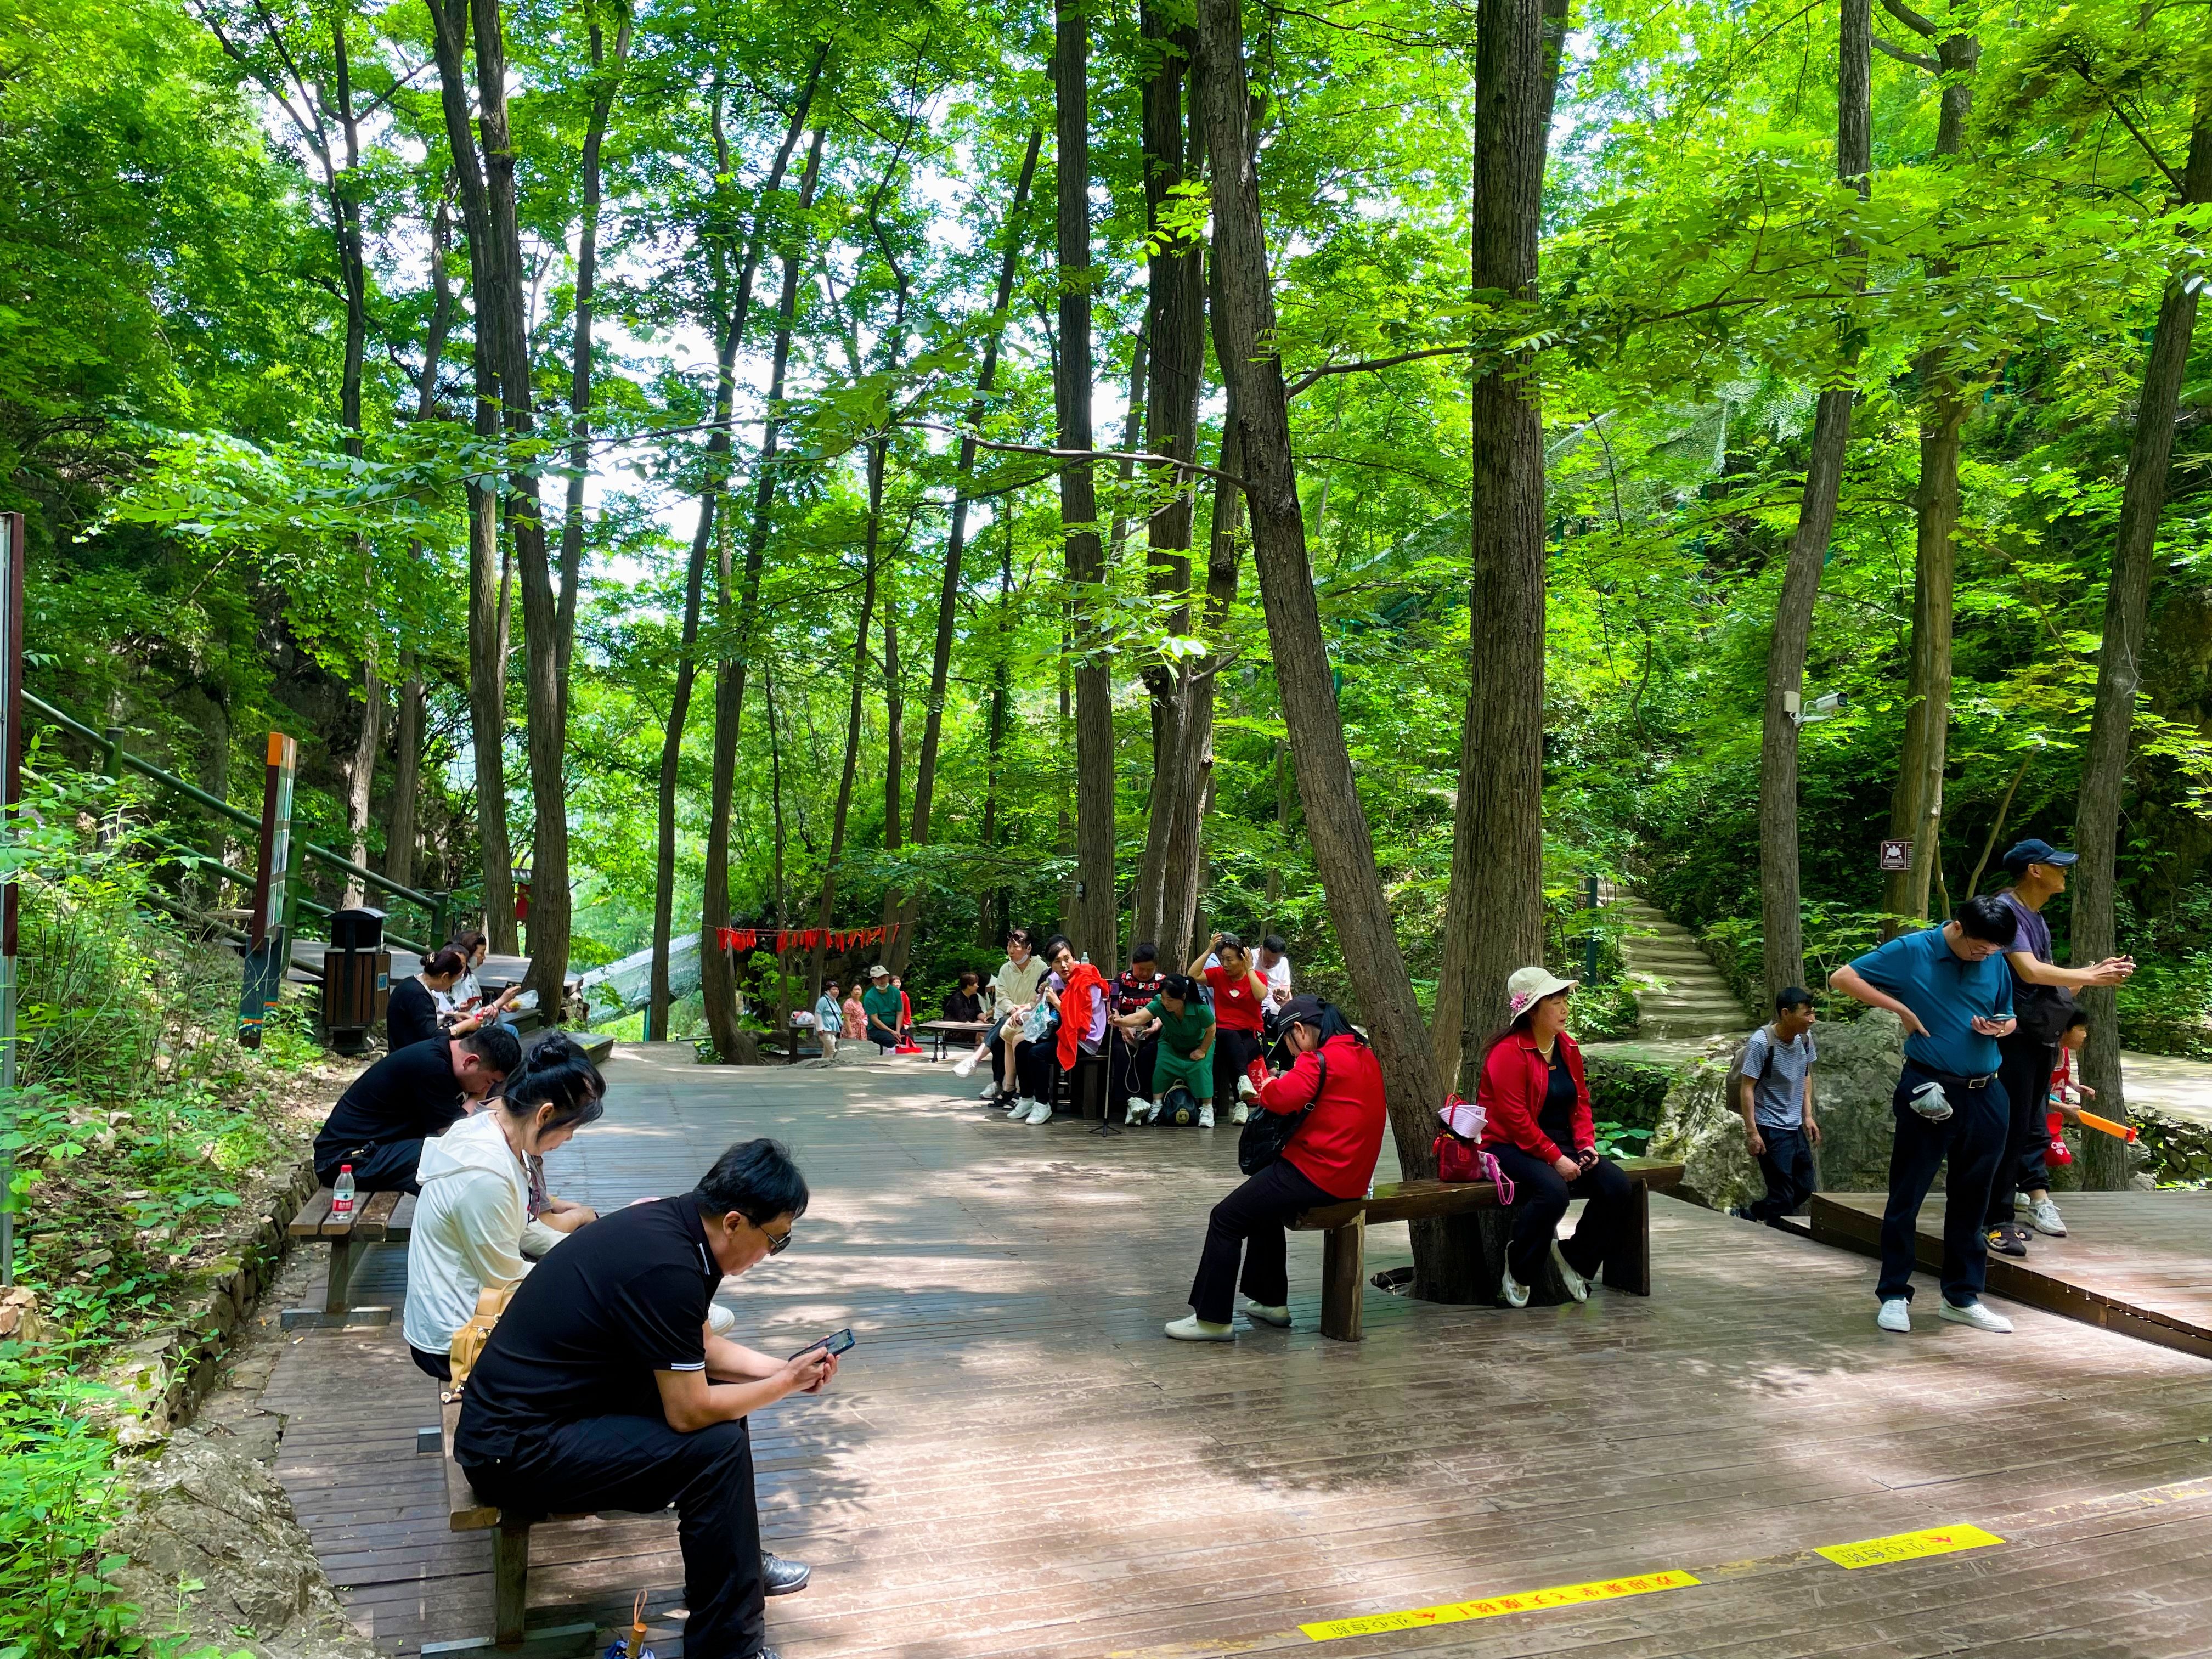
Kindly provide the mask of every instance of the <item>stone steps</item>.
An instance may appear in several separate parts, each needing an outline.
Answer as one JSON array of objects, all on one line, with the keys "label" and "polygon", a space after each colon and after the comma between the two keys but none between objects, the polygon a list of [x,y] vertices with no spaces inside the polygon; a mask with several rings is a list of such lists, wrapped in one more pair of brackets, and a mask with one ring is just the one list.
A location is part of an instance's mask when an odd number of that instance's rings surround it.
[{"label": "stone steps", "polygon": [[1690,932],[1640,899],[1624,895],[1608,905],[1632,930],[1623,939],[1623,954],[1629,972],[1659,981],[1656,988],[1637,992],[1639,1037],[1665,1040],[1681,1040],[1747,1032],[1754,1022]]}]

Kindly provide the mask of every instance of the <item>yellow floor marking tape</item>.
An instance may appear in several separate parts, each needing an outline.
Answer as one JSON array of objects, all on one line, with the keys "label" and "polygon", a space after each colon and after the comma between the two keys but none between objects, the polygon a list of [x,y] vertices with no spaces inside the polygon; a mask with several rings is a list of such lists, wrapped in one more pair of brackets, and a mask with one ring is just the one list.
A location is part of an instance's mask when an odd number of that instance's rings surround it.
[{"label": "yellow floor marking tape", "polygon": [[1943,1528],[1926,1529],[1815,1549],[1814,1553],[1848,1570],[1945,1554],[2002,1543],[2008,1540],[1968,1523]]},{"label": "yellow floor marking tape", "polygon": [[1577,1606],[1590,1602],[1697,1585],[1702,1581],[1687,1572],[1672,1570],[1478,1599],[1416,1609],[1303,1625],[1298,1627],[1304,1635],[1316,1642],[1438,1626],[1518,1613]]}]

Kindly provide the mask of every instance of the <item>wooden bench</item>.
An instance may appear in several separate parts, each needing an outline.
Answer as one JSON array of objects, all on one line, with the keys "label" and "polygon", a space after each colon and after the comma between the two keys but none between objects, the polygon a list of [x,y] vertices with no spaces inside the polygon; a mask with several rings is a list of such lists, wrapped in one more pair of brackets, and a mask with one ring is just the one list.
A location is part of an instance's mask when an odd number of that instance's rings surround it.
[{"label": "wooden bench", "polygon": [[586,1653],[592,1647],[597,1628],[590,1622],[550,1626],[533,1631],[526,1627],[530,1529],[536,1524],[592,1518],[593,1511],[522,1516],[481,1501],[453,1456],[453,1440],[461,1406],[457,1400],[442,1407],[442,1443],[450,1530],[491,1532],[494,1597],[493,1635],[422,1644],[422,1654],[431,1659],[497,1649],[511,1650],[526,1649],[533,1659],[557,1653]]},{"label": "wooden bench", "polygon": [[410,1238],[416,1196],[393,1192],[361,1194],[351,1217],[331,1217],[331,1189],[321,1187],[305,1204],[287,1229],[291,1239],[328,1244],[331,1253],[322,1308],[284,1309],[280,1316],[283,1329],[387,1325],[392,1309],[383,1305],[354,1307],[349,1302],[350,1281],[362,1252],[372,1243],[404,1243]]},{"label": "wooden bench", "polygon": [[[1488,1182],[1447,1183],[1431,1179],[1377,1184],[1371,1196],[1316,1207],[1303,1213],[1291,1224],[1294,1230],[1323,1232],[1323,1301],[1321,1328],[1323,1334],[1345,1342],[1361,1340],[1364,1270],[1364,1237],[1367,1224],[1437,1218],[1501,1207],[1496,1187]],[[1648,1194],[1673,1188],[1682,1178],[1683,1164],[1648,1158],[1616,1160],[1634,1186],[1633,1211],[1620,1249],[1602,1268],[1604,1285],[1644,1297],[1650,1294]]]}]

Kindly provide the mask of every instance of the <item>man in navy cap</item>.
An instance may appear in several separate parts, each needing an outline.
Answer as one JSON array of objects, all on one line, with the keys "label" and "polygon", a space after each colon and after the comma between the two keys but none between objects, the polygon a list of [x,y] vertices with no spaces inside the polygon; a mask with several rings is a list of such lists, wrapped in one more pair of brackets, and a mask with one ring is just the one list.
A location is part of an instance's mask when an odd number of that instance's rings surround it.
[{"label": "man in navy cap", "polygon": [[[1995,896],[2013,909],[2019,927],[2008,952],[2018,1024],[2012,1034],[1999,1040],[2000,1074],[2009,1102],[2010,1126],[2007,1149],[1993,1182],[1984,1227],[1990,1249],[2010,1256],[2026,1256],[2030,1226],[2049,1236],[2064,1237],[2067,1229],[2048,1191],[2046,1103],[2057,1042],[2075,1007],[2075,990],[2122,984],[2135,969],[2132,957],[2113,957],[2086,968],[2063,968],[2053,963],[2050,927],[2041,913],[2049,900],[2066,889],[2066,872],[2079,856],[2031,837],[2010,848],[2002,860],[2013,884]],[[2015,1218],[2015,1192],[2028,1201],[2028,1225]]]}]

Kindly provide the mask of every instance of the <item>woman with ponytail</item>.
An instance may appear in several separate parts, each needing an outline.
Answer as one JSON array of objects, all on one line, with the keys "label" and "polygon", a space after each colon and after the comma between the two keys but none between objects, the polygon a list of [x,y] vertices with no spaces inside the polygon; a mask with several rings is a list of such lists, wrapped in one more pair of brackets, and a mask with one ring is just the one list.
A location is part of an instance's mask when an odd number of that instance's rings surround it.
[{"label": "woman with ponytail", "polygon": [[424,1141],[417,1176],[421,1190],[410,1239],[404,1333],[418,1367],[443,1381],[450,1376],[448,1354],[453,1335],[473,1316],[482,1291],[520,1280],[530,1267],[525,1255],[541,1255],[568,1231],[596,1218],[587,1207],[545,1199],[538,1170],[541,1158],[602,1115],[605,1085],[595,1066],[571,1039],[556,1030],[532,1048],[507,1080],[505,1091],[441,1136]]}]

